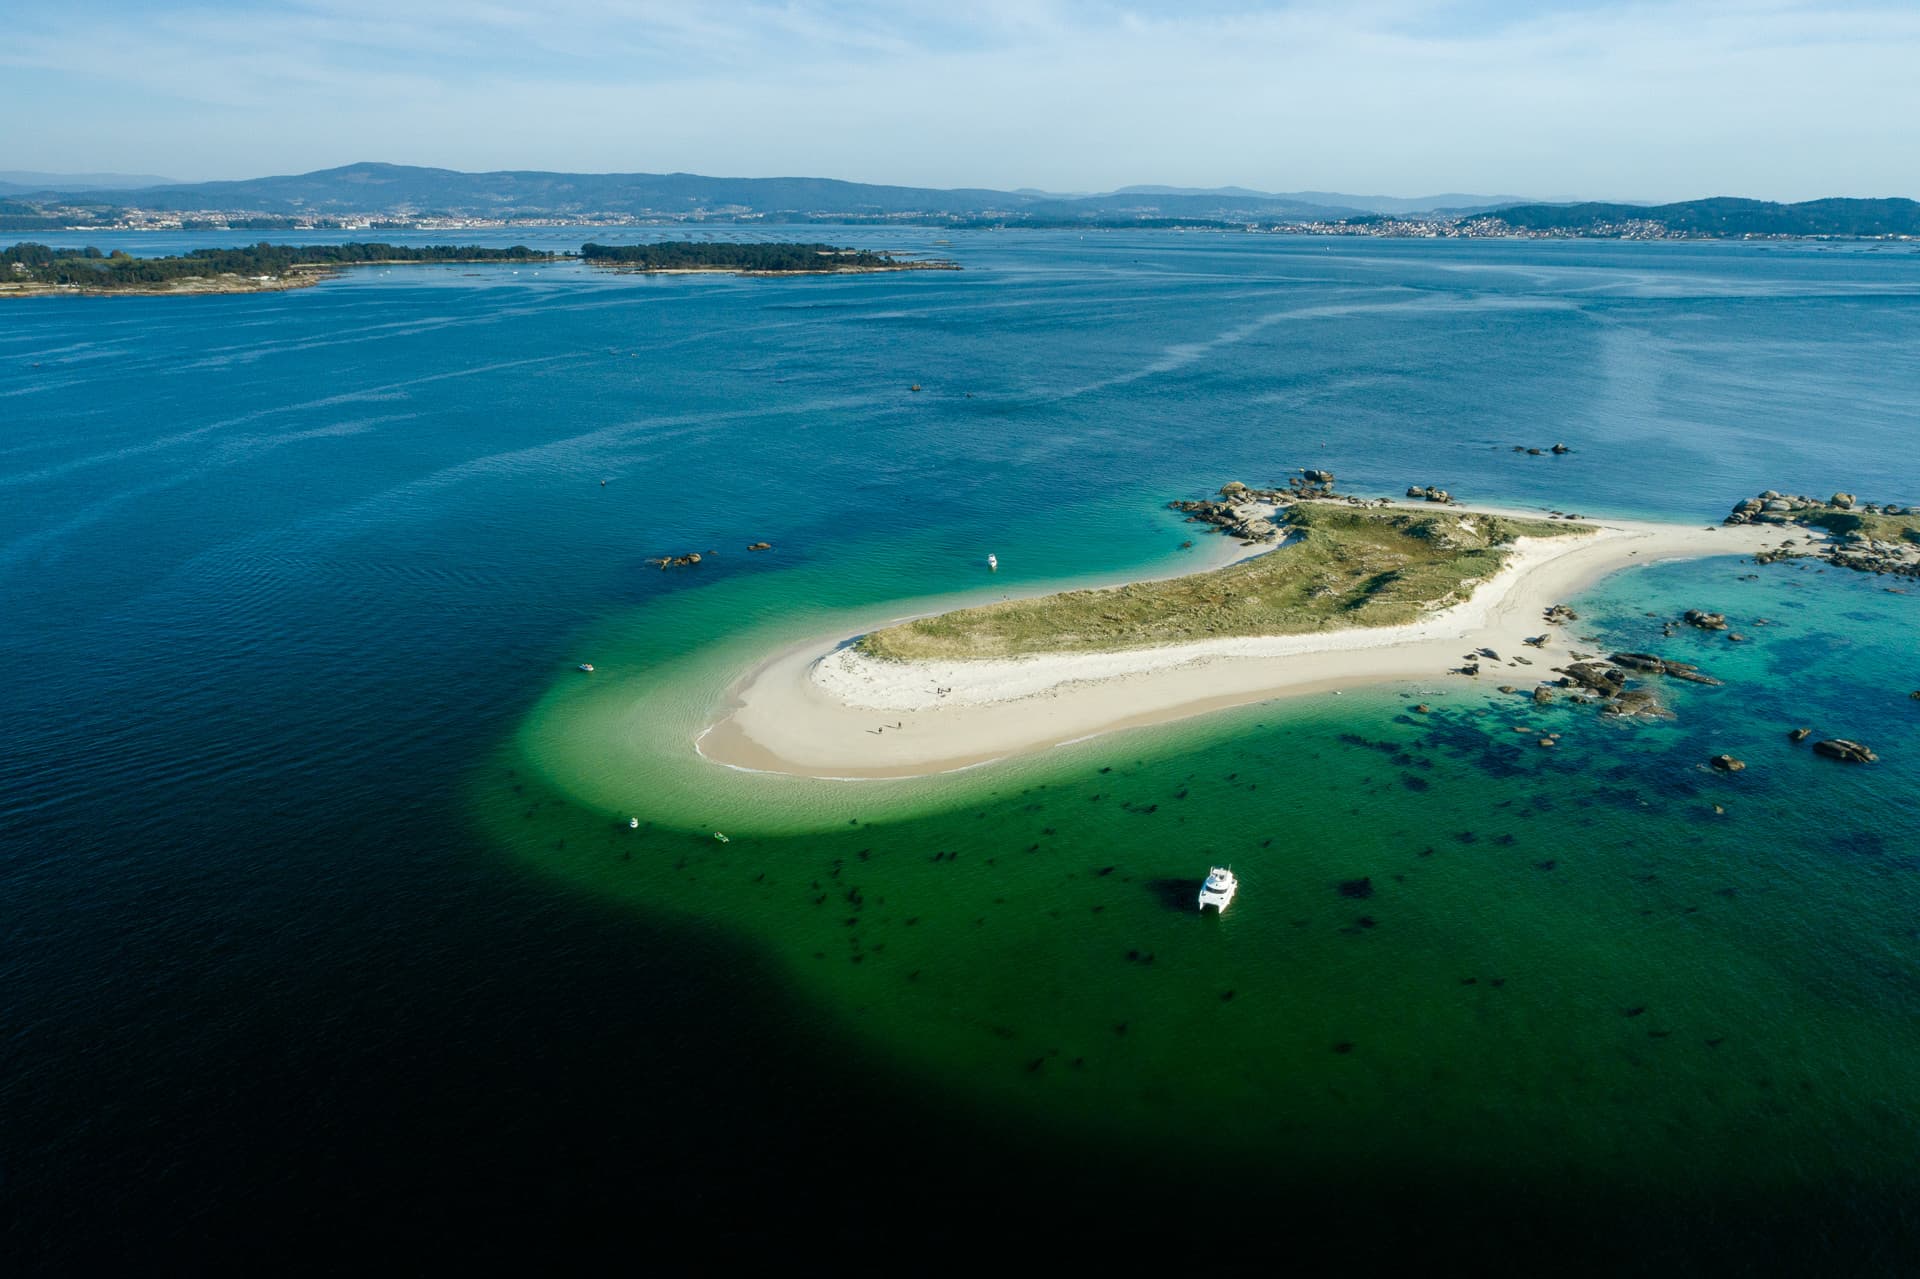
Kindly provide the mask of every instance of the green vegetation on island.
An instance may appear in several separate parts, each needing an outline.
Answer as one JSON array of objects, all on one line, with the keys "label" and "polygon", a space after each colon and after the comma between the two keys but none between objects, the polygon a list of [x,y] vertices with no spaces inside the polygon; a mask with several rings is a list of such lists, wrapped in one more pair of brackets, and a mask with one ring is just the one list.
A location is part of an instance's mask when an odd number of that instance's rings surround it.
[{"label": "green vegetation on island", "polygon": [[1652,206],[1594,202],[1566,205],[1522,205],[1500,208],[1487,216],[1517,230],[1611,237],[1628,233],[1636,224],[1656,224],[1669,234],[1704,237],[1911,237],[1920,234],[1920,203],[1905,198],[1877,199],[1830,198],[1790,204],[1739,198],[1722,197]]},{"label": "green vegetation on island", "polygon": [[203,284],[230,276],[234,286],[294,287],[338,267],[387,263],[449,263],[550,261],[558,255],[521,246],[490,248],[470,245],[405,246],[374,242],[302,246],[263,243],[241,248],[197,250],[178,256],[136,257],[119,250],[105,255],[98,248],[64,249],[26,241],[0,251],[0,290],[41,291],[50,288],[70,288],[88,291],[166,291],[178,285]]},{"label": "green vegetation on island", "polygon": [[904,259],[890,253],[832,246],[824,243],[708,241],[667,241],[614,246],[591,243],[583,245],[579,256],[589,264],[635,271],[724,271],[759,274],[836,273],[952,268],[953,264],[937,260]]},{"label": "green vegetation on island", "polygon": [[119,249],[107,254],[96,248],[56,248],[28,241],[0,250],[0,295],[27,295],[66,291],[89,293],[190,293],[267,291],[301,287],[347,266],[425,263],[510,263],[573,260],[630,271],[710,271],[760,275],[853,273],[960,268],[948,260],[901,257],[887,252],[790,242],[670,242],[615,246],[586,243],[577,255],[522,247],[492,248],[470,245],[405,246],[378,242],[325,245],[277,245],[264,241],[248,247],[204,249],[176,256],[138,257]]},{"label": "green vegetation on island", "polygon": [[1461,512],[1368,509],[1322,502],[1296,502],[1283,515],[1290,540],[1280,549],[1212,571],[1110,588],[1074,591],[959,610],[871,632],[859,641],[860,650],[874,657],[903,660],[1003,658],[1045,653],[1126,650],[1212,639],[1271,636],[1405,624],[1462,599],[1501,567],[1515,538],[1589,534],[1592,525]]}]

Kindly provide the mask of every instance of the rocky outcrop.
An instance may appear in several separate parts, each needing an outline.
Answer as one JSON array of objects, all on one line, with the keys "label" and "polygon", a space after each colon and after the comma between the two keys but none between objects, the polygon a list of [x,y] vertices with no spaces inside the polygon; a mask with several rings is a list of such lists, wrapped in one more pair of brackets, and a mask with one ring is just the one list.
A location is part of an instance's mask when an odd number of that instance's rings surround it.
[{"label": "rocky outcrop", "polygon": [[1447,490],[1433,486],[1415,486],[1409,486],[1406,492],[1406,497],[1414,499],[1423,499],[1430,502],[1445,504],[1451,504],[1455,502],[1454,497]]},{"label": "rocky outcrop", "polygon": [[1724,614],[1696,609],[1688,609],[1685,613],[1683,619],[1686,623],[1702,630],[1723,631],[1729,628]]},{"label": "rocky outcrop", "polygon": [[1621,652],[1610,655],[1610,659],[1614,664],[1645,673],[1662,675],[1681,680],[1715,686],[1722,686],[1723,682],[1700,671],[1695,665],[1650,654]]},{"label": "rocky outcrop", "polygon": [[1612,718],[1675,718],[1674,713],[1659,702],[1658,698],[1652,691],[1645,689],[1627,689],[1616,696],[1602,711],[1602,715]]},{"label": "rocky outcrop", "polygon": [[656,564],[661,570],[678,567],[689,567],[697,565],[702,562],[702,554],[698,552],[691,552],[678,556],[663,556],[650,558],[648,562]]},{"label": "rocky outcrop", "polygon": [[1576,620],[1580,617],[1574,609],[1563,603],[1556,603],[1544,611],[1544,619],[1551,624],[1562,624]]},{"label": "rocky outcrop", "polygon": [[1836,738],[1822,740],[1815,743],[1813,749],[1818,754],[1844,762],[1857,763],[1877,762],[1878,757],[1872,750],[1857,741]]},{"label": "rocky outcrop", "polygon": [[1557,671],[1563,676],[1562,686],[1588,691],[1609,699],[1618,696],[1625,688],[1627,677],[1626,672],[1602,660],[1589,660],[1574,663]]},{"label": "rocky outcrop", "polygon": [[771,550],[773,546],[768,542],[762,541],[750,544],[747,548],[748,551],[755,552]]},{"label": "rocky outcrop", "polygon": [[1746,767],[1744,762],[1728,754],[1722,754],[1713,757],[1709,762],[1711,767],[1719,771],[1730,772],[1743,771]]},{"label": "rocky outcrop", "polygon": [[1272,489],[1265,490],[1253,489],[1237,480],[1222,486],[1218,500],[1176,500],[1168,503],[1169,508],[1188,513],[1188,522],[1204,523],[1244,542],[1269,542],[1278,540],[1283,533],[1259,507],[1277,505],[1292,499],[1299,494]]},{"label": "rocky outcrop", "polygon": [[1810,728],[1802,727],[1797,727],[1789,732],[1789,739],[1795,743],[1800,743],[1810,736],[1812,731]]},{"label": "rocky outcrop", "polygon": [[1808,496],[1769,490],[1736,503],[1724,522],[1732,525],[1755,523],[1824,529],[1830,536],[1826,545],[1805,550],[1782,548],[1757,554],[1755,559],[1762,564],[1817,555],[1835,566],[1860,571],[1920,578],[1920,507],[1861,500],[1853,492],[1834,492],[1824,502]]},{"label": "rocky outcrop", "polygon": [[1556,670],[1562,676],[1559,686],[1573,690],[1573,700],[1601,703],[1603,714],[1611,717],[1674,718],[1673,712],[1663,705],[1652,690],[1630,684],[1631,675],[1656,675],[1716,686],[1723,682],[1701,672],[1691,664],[1642,653],[1615,653],[1604,659],[1588,658]]},{"label": "rocky outcrop", "polygon": [[1859,571],[1915,577],[1920,577],[1920,544],[1891,542],[1869,538],[1857,533],[1849,533],[1841,542],[1831,547],[1825,558],[1835,566]]}]

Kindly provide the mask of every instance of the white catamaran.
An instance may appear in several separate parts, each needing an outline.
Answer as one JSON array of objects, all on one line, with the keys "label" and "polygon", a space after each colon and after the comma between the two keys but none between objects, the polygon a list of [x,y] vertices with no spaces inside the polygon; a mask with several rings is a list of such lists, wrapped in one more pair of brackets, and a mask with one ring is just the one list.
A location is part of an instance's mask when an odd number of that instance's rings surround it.
[{"label": "white catamaran", "polygon": [[1222,915],[1231,902],[1237,890],[1237,880],[1229,868],[1212,867],[1198,895],[1199,909],[1203,911],[1209,905],[1215,906]]}]

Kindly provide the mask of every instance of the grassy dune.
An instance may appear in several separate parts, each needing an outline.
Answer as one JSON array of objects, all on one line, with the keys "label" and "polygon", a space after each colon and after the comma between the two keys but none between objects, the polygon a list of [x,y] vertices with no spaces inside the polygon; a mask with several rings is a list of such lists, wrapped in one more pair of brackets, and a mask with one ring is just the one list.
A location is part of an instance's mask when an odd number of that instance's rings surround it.
[{"label": "grassy dune", "polygon": [[1278,635],[1406,623],[1466,597],[1476,583],[1497,572],[1513,539],[1590,533],[1591,526],[1450,511],[1368,510],[1341,505],[1305,502],[1290,507],[1284,522],[1295,535],[1288,546],[1212,572],[1098,590],[1081,590],[960,610],[871,632],[858,645],[874,657],[903,660],[1009,657],[1045,653],[1124,650],[1216,638]]}]

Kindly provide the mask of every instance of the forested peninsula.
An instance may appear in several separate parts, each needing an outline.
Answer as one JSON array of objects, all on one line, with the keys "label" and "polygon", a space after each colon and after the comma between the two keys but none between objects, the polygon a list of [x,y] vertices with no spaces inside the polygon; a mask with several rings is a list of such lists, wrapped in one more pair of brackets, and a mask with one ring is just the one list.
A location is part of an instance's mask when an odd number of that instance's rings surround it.
[{"label": "forested peninsula", "polygon": [[260,243],[249,247],[198,250],[175,256],[136,257],[121,251],[103,254],[98,248],[67,249],[27,242],[0,251],[0,293],[19,295],[54,293],[106,294],[244,292],[283,290],[312,284],[344,267],[382,264],[548,262],[562,255],[526,247],[492,248],[477,246],[403,246],[377,242],[303,246]]},{"label": "forested peninsula", "polygon": [[622,270],[654,273],[711,271],[753,275],[836,274],[933,269],[959,269],[956,263],[940,259],[907,258],[893,253],[837,247],[821,243],[771,242],[670,241],[616,246],[587,243],[579,256],[589,264]]},{"label": "forested peninsula", "polygon": [[175,256],[136,257],[119,250],[107,254],[94,247],[72,249],[25,242],[0,251],[0,295],[234,293],[284,290],[313,284],[346,267],[369,265],[543,263],[575,260],[623,271],[648,273],[721,272],[750,275],[842,274],[927,269],[960,269],[952,262],[813,243],[713,242],[682,241],[615,246],[588,243],[576,254],[519,247],[493,248],[471,245],[404,246],[378,242],[296,246],[263,242],[249,247],[198,250]]}]

